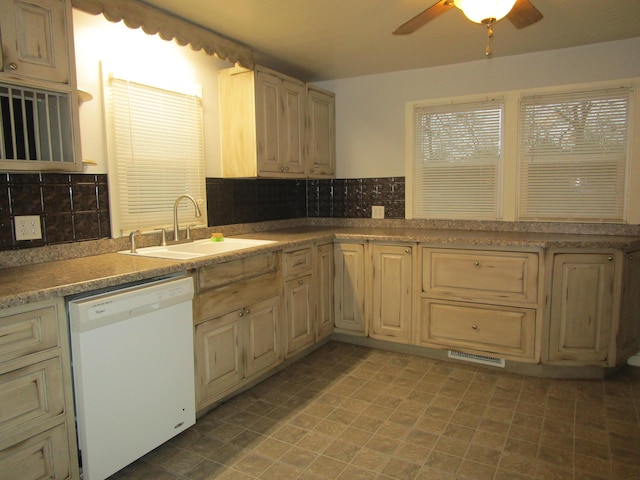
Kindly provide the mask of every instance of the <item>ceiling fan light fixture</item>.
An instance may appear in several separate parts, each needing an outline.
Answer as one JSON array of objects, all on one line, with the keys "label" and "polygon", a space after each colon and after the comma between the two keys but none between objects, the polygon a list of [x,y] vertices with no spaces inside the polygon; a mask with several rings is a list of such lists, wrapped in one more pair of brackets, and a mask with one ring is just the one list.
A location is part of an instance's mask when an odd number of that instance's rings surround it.
[{"label": "ceiling fan light fixture", "polygon": [[510,12],[517,0],[453,0],[454,5],[462,11],[468,19],[476,23],[487,23],[487,21],[495,22],[503,18]]}]

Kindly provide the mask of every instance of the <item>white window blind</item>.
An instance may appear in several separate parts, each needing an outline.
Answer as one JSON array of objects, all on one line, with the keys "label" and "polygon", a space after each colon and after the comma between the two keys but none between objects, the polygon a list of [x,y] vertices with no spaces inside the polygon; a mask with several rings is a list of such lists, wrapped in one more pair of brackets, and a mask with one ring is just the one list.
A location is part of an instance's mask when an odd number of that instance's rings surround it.
[{"label": "white window blind", "polygon": [[413,218],[494,219],[499,218],[500,177],[502,158],[503,102],[499,99],[484,102],[433,106],[415,106],[413,110]]},{"label": "white window blind", "polygon": [[623,221],[625,216],[626,177],[629,137],[629,114],[632,90],[626,88],[619,89],[522,97],[520,106],[518,218],[522,220],[548,220],[614,222]]},{"label": "white window blind", "polygon": [[201,101],[198,97],[161,89],[117,78],[109,77],[109,105],[111,136],[110,166],[115,166],[115,207],[120,212],[116,228],[124,234],[135,229],[149,229],[172,225],[174,202],[180,194],[187,193],[196,198],[203,213],[202,217],[196,219],[193,204],[181,201],[179,215],[181,225],[189,224],[206,225],[206,204],[202,113]]}]

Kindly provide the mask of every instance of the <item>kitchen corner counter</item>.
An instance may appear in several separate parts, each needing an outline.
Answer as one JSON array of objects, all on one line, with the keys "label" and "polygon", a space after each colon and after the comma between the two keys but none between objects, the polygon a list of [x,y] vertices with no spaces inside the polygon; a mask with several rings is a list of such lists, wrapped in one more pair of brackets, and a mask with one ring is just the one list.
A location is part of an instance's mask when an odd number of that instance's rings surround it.
[{"label": "kitchen corner counter", "polygon": [[370,240],[374,241],[419,242],[442,246],[450,245],[463,246],[499,246],[537,249],[553,247],[564,248],[612,248],[626,250],[640,248],[640,237],[628,236],[509,232],[385,227],[339,227],[305,226],[242,234],[241,237],[277,241],[276,243],[213,256],[184,261],[110,253],[38,263],[0,269],[0,309],[58,297],[62,297],[178,273],[201,267],[231,260],[255,253],[295,247],[313,241],[350,240],[357,241]]}]

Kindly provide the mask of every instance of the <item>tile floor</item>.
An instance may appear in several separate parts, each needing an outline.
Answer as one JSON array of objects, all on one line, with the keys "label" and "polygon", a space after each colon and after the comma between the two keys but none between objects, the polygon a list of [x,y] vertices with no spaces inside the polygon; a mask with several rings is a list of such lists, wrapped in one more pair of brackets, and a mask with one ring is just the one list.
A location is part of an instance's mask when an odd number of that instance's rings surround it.
[{"label": "tile floor", "polygon": [[640,479],[640,368],[628,368],[603,381],[550,380],[522,376],[470,364],[453,364],[402,354],[331,342],[301,361],[207,414],[195,426],[113,476],[112,480],[291,479],[387,479],[559,480]]}]

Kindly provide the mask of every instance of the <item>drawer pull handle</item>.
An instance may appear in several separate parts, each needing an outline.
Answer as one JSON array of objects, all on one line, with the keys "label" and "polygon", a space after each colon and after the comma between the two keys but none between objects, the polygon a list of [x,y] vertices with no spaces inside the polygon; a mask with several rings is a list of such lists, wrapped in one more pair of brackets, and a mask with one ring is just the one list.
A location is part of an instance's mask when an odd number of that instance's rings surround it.
[{"label": "drawer pull handle", "polygon": [[478,267],[480,264],[478,261],[475,261],[474,264],[474,266]]},{"label": "drawer pull handle", "polygon": [[300,265],[304,263],[304,260],[300,260],[296,262],[295,261],[294,266]]},{"label": "drawer pull handle", "polygon": [[478,328],[479,327],[475,324],[473,324],[472,327],[472,329],[477,330]]}]

